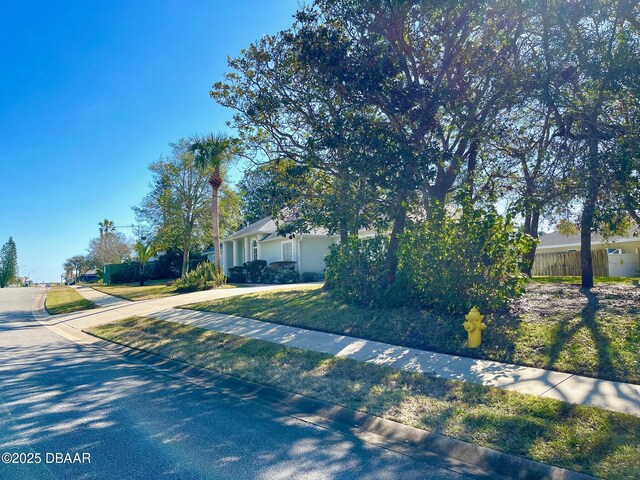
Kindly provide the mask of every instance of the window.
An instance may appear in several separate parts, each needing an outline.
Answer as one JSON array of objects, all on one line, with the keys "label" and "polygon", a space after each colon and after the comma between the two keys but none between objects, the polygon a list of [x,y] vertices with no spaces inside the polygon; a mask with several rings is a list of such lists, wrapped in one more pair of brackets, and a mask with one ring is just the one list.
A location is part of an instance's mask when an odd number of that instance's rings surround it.
[{"label": "window", "polygon": [[622,250],[619,248],[607,248],[608,255],[609,254],[622,254]]},{"label": "window", "polygon": [[293,259],[293,253],[292,249],[293,243],[291,242],[284,242],[282,245],[282,260],[285,261],[292,261]]},{"label": "window", "polygon": [[567,252],[569,253],[573,252],[577,252],[577,250],[575,249],[568,249]]},{"label": "window", "polygon": [[253,261],[258,260],[258,247],[257,240],[254,239],[252,242],[252,259]]}]

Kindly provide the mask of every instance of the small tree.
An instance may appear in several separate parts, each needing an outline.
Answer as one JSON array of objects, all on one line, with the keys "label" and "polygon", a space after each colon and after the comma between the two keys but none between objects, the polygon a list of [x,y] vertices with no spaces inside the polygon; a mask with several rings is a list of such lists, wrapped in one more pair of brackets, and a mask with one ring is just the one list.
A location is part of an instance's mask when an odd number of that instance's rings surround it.
[{"label": "small tree", "polygon": [[0,289],[5,287],[16,279],[18,262],[17,259],[17,251],[15,243],[11,236],[8,241],[3,245],[0,251]]},{"label": "small tree", "polygon": [[75,255],[75,256],[68,258],[63,265],[63,267],[67,273],[68,278],[69,277],[69,273],[73,275],[74,281],[77,282],[80,277],[94,266],[94,265],[90,258],[84,255]]},{"label": "small tree", "polygon": [[144,286],[144,277],[145,269],[146,265],[149,261],[155,254],[157,250],[152,244],[145,244],[140,241],[136,241],[133,248],[139,263],[140,286]]},{"label": "small tree", "polygon": [[88,253],[88,258],[91,259],[91,263],[101,270],[105,264],[114,263],[120,263],[125,259],[129,257],[131,252],[131,246],[127,239],[122,233],[115,231],[114,221],[106,219],[99,223],[99,237],[93,239],[89,242]]},{"label": "small tree", "polygon": [[206,238],[206,231],[210,229],[209,196],[206,176],[202,174],[195,164],[190,141],[183,139],[171,144],[171,154],[152,163],[149,168],[153,175],[151,190],[144,198],[139,206],[133,207],[137,220],[150,228],[154,243],[160,249],[179,248],[182,252],[182,277],[188,272],[191,252],[209,244],[210,240]]}]

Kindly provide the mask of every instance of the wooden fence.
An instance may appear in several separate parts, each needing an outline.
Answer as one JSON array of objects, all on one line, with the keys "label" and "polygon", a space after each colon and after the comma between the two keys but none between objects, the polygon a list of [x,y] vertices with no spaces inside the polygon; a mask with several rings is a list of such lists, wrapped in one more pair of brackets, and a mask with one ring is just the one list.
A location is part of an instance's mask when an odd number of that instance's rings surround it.
[{"label": "wooden fence", "polygon": [[[580,252],[558,252],[556,253],[536,253],[532,271],[532,275],[537,276],[581,276]],[[607,250],[593,250],[592,257],[594,276],[609,276],[608,259],[608,255]]]}]

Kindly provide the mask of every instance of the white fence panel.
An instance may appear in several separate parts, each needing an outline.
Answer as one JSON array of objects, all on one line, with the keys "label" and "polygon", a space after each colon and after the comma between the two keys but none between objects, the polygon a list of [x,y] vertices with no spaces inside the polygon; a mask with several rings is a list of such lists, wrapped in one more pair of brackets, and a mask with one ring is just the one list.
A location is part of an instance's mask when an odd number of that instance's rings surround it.
[{"label": "white fence panel", "polygon": [[609,271],[609,275],[613,277],[631,277],[639,274],[640,271],[639,254],[609,254],[608,257]]}]

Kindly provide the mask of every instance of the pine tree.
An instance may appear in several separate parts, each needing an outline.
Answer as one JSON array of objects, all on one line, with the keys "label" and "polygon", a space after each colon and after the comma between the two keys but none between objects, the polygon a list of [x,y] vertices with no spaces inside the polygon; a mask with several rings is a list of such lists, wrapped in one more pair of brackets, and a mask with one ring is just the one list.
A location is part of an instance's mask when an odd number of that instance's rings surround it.
[{"label": "pine tree", "polygon": [[3,245],[0,251],[0,288],[3,288],[16,280],[18,260],[17,259],[17,251],[15,243],[11,236],[8,241]]}]

